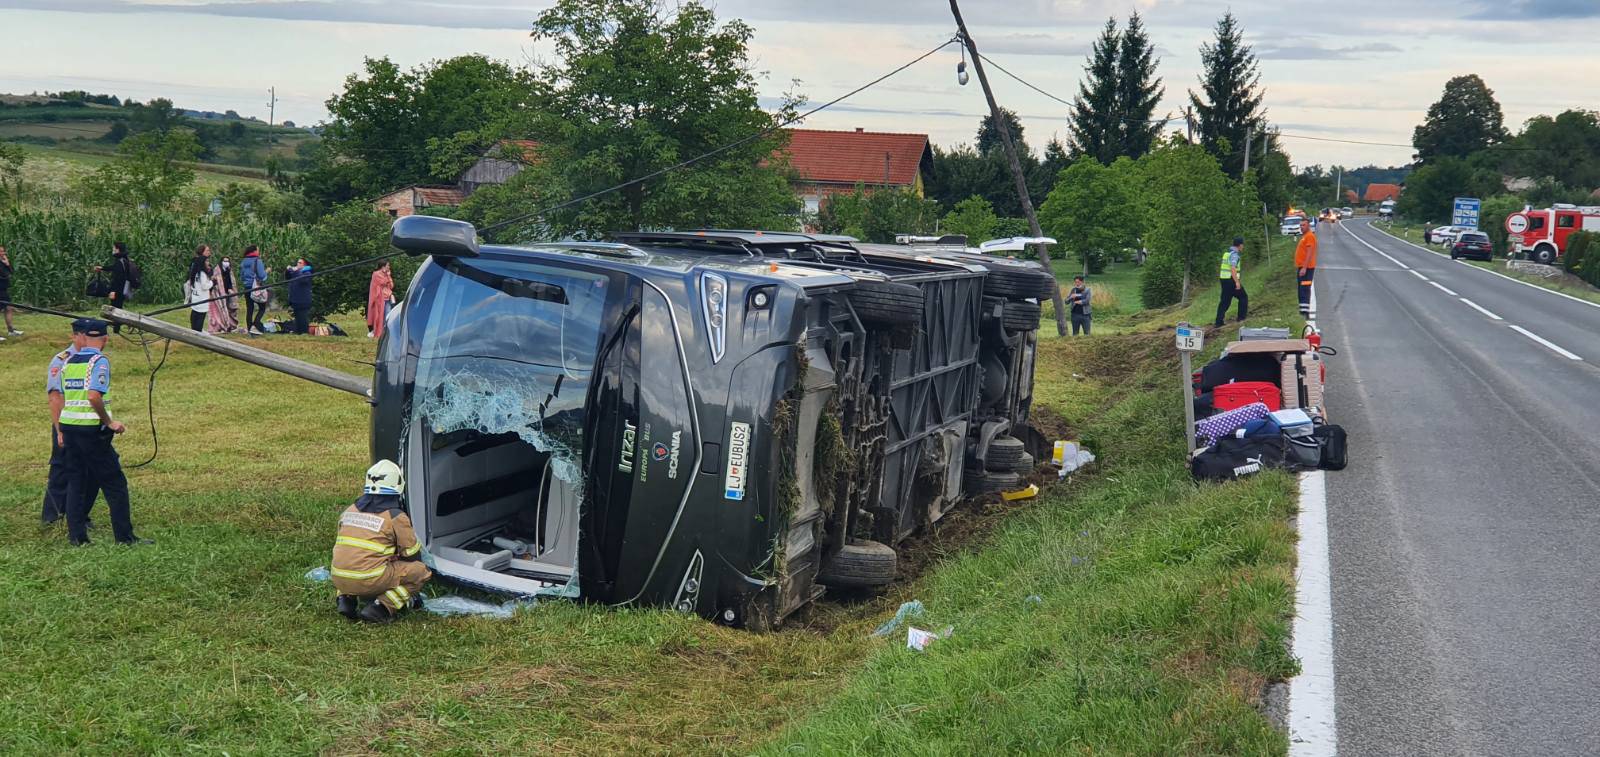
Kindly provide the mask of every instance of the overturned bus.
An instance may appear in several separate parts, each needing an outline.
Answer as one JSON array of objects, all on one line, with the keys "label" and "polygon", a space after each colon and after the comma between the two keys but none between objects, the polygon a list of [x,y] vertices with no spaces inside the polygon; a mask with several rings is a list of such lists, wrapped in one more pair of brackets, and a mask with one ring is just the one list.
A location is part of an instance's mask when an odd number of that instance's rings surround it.
[{"label": "overturned bus", "polygon": [[474,587],[520,596],[558,595],[611,604],[659,604],[738,626],[769,629],[831,588],[867,590],[893,581],[905,538],[972,496],[1018,488],[1044,447],[1028,425],[1040,304],[1057,284],[1038,264],[998,257],[862,246],[847,238],[751,231],[616,234],[607,241],[480,247],[471,225],[413,215],[395,223],[392,240],[399,248],[427,256],[380,344],[373,390],[372,455],[399,461],[407,476],[407,507],[438,574]]}]

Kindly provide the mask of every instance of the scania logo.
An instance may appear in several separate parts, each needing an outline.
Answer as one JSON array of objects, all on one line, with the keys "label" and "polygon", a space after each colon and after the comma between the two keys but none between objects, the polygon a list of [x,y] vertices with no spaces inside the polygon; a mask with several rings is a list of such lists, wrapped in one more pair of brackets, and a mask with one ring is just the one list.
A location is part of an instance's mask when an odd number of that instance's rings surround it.
[{"label": "scania logo", "polygon": [[652,455],[654,460],[659,462],[667,459],[669,452],[667,445],[661,442],[656,442],[652,448]]}]

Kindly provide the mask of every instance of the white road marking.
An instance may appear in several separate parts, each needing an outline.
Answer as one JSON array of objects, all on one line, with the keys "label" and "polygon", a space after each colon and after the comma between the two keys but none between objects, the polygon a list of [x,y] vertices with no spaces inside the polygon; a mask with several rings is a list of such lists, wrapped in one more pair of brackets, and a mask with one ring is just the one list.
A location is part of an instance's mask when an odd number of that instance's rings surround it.
[{"label": "white road marking", "polygon": [[[1453,262],[1466,266],[1471,269],[1502,278],[1508,281],[1581,304],[1600,309],[1600,304],[1558,291],[1553,290],[1474,265],[1464,260],[1453,260]],[[1403,239],[1381,229],[1377,229],[1378,233],[1384,233],[1399,242],[1431,254],[1436,254],[1425,248]],[[1366,245],[1366,242],[1357,237],[1352,230],[1351,235],[1359,241]],[[1372,228],[1369,222],[1368,227]]]},{"label": "white road marking", "polygon": [[1512,324],[1510,328],[1526,336],[1553,351],[1571,360],[1578,361],[1582,361],[1581,357],[1533,333],[1522,327]]},{"label": "white road marking", "polygon": [[1449,295],[1454,296],[1458,296],[1458,293],[1434,281],[1430,281],[1429,283]]},{"label": "white road marking", "polygon": [[1300,662],[1301,672],[1290,681],[1289,723],[1290,737],[1289,754],[1293,757],[1323,757],[1337,754],[1331,587],[1324,474],[1321,470],[1302,473],[1299,478],[1300,492],[1297,526],[1299,534],[1295,617],[1293,631],[1293,654]]},{"label": "white road marking", "polygon": [[1391,256],[1385,253],[1358,236],[1352,231],[1345,229],[1350,236],[1374,252],[1382,256],[1397,265],[1406,270],[1410,270],[1410,267]]},{"label": "white road marking", "polygon": [[1494,320],[1503,320],[1500,316],[1480,306],[1474,302],[1464,297],[1459,297],[1460,301],[1477,310],[1486,316]]},{"label": "white road marking", "polygon": [[1427,277],[1414,269],[1409,271],[1411,273],[1416,276],[1420,279],[1424,281],[1430,281]]}]

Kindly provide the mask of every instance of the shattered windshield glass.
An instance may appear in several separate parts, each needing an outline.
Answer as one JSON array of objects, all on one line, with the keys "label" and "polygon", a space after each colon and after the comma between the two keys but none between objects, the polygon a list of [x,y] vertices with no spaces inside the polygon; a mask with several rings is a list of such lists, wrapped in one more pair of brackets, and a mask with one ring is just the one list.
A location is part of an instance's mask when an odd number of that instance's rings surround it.
[{"label": "shattered windshield glass", "polygon": [[412,305],[413,330],[409,346],[417,360],[412,412],[438,435],[469,429],[485,435],[513,433],[549,457],[553,475],[581,492],[585,400],[609,310],[621,296],[622,284],[606,274],[521,261],[477,259],[470,261],[454,260],[431,269],[426,291]]}]

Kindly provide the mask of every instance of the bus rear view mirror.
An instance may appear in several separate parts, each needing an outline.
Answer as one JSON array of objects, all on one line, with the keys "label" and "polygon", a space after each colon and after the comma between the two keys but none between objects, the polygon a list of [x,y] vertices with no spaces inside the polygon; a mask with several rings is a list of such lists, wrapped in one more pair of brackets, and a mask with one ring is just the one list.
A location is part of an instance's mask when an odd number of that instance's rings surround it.
[{"label": "bus rear view mirror", "polygon": [[391,245],[412,255],[429,255],[442,258],[470,258],[479,256],[479,247],[476,230],[472,224],[458,220],[418,215],[411,215],[396,220],[391,229]]}]

